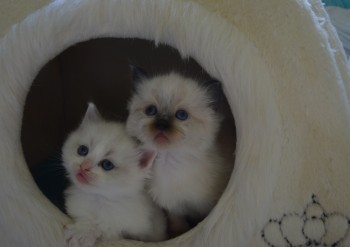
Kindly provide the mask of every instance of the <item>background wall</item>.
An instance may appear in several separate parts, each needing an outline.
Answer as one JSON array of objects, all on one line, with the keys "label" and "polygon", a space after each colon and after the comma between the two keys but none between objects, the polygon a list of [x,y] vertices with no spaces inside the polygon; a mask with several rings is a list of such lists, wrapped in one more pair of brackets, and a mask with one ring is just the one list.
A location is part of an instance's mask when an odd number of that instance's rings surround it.
[{"label": "background wall", "polygon": [[14,23],[18,23],[28,15],[37,9],[45,5],[50,2],[52,1],[49,0],[0,0],[0,37],[2,37]]}]

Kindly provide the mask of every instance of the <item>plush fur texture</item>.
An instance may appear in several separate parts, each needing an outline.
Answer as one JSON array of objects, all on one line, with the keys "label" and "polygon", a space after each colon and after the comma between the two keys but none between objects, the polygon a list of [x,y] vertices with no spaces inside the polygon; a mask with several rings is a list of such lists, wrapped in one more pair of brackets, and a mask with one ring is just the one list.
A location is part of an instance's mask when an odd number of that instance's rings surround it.
[{"label": "plush fur texture", "polygon": [[[233,167],[231,161],[226,161],[221,157],[216,145],[216,139],[221,120],[221,116],[216,112],[214,107],[216,99],[212,96],[219,86],[218,82],[208,83],[202,86],[195,80],[184,77],[177,73],[173,73],[147,78],[135,78],[135,92],[129,103],[129,115],[127,121],[127,130],[129,134],[139,140],[145,150],[157,150],[157,157],[152,168],[152,176],[149,186],[149,191],[155,201],[173,215],[184,216],[190,216],[194,218],[203,219],[213,207],[221,195],[227,183]],[[140,74],[134,68],[134,73]]]},{"label": "plush fur texture", "polygon": [[[315,193],[328,211],[350,215],[349,179],[350,169],[350,111],[349,107],[350,89],[350,73],[341,44],[320,2],[311,0],[272,0],[268,1],[226,0],[147,0],[58,0],[38,11],[16,26],[0,41],[0,160],[0,193],[1,197],[0,216],[0,238],[4,247],[57,247],[64,247],[63,226],[70,220],[58,211],[40,192],[34,183],[26,166],[20,143],[21,119],[26,95],[35,75],[51,58],[77,42],[97,37],[133,37],[149,39],[174,46],[184,57],[192,56],[214,77],[221,81],[235,118],[238,138],[234,171],[227,188],[217,205],[204,222],[187,234],[162,244],[166,246],[266,246],[261,236],[261,231],[269,219],[281,217],[285,212],[302,211],[311,194]],[[149,246],[153,245],[126,241],[104,244],[100,246]]]},{"label": "plush fur texture", "polygon": [[70,134],[63,147],[62,155],[63,163],[73,184],[66,190],[66,206],[68,214],[73,217],[75,223],[67,226],[64,233],[69,247],[93,247],[96,239],[109,240],[118,240],[126,237],[146,241],[158,241],[166,239],[166,224],[164,215],[160,208],[155,205],[144,190],[146,181],[149,176],[149,170],[156,154],[142,153],[135,143],[127,134],[123,124],[114,122],[107,122],[101,118],[95,106],[91,102],[79,128]]}]

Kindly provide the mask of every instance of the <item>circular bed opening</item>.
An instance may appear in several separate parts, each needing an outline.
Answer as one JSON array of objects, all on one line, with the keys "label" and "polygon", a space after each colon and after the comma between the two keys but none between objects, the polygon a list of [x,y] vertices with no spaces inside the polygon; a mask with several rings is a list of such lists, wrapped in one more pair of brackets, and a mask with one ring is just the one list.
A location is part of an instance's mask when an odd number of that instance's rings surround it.
[{"label": "circular bed opening", "polygon": [[[25,158],[35,180],[42,192],[49,198],[52,203],[62,211],[66,213],[64,196],[63,191],[70,185],[61,161],[61,148],[69,133],[78,127],[85,113],[88,102],[94,102],[104,119],[125,122],[128,115],[127,104],[132,94],[132,78],[130,65],[136,65],[144,69],[150,76],[168,73],[173,71],[202,82],[214,79],[192,58],[182,58],[177,50],[167,45],[155,45],[153,41],[127,38],[99,38],[79,43],[70,47],[55,57],[44,66],[36,76],[26,99],[22,125],[21,139]],[[227,159],[231,159],[233,167],[236,139],[236,133],[234,119],[226,98],[224,98],[217,109],[223,118],[217,140],[217,144],[221,154]],[[193,227],[199,222],[188,222]],[[177,236],[173,232],[170,236]]]},{"label": "circular bed opening", "polygon": [[[2,108],[1,135],[5,141],[1,143],[5,195],[17,195],[4,205],[1,221],[6,223],[3,236],[20,246],[47,246],[64,245],[64,227],[71,221],[48,201],[40,192],[27,169],[28,165],[36,178],[35,170],[49,157],[57,158],[54,153],[60,149],[68,133],[77,126],[83,115],[88,101],[93,101],[107,119],[126,120],[126,104],[131,92],[130,73],[119,73],[129,71],[129,64],[134,63],[153,74],[180,68],[180,72],[198,79],[210,77],[198,65],[207,71],[209,75],[221,81],[230,107],[226,109],[229,117],[232,111],[231,122],[223,123],[220,136],[222,151],[227,148],[235,167],[231,179],[217,204],[203,222],[182,236],[162,244],[182,246],[225,245],[232,243],[246,245],[266,222],[273,200],[272,188],[277,187],[284,166],[280,165],[285,149],[284,124],[290,108],[284,93],[290,93],[284,85],[300,85],[292,83],[292,74],[287,74],[285,83],[280,83],[285,72],[294,72],[296,67],[291,69],[284,63],[274,69],[285,55],[279,56],[281,51],[288,51],[281,46],[274,48],[275,35],[263,43],[254,34],[256,20],[248,25],[244,16],[256,7],[241,13],[234,3],[222,6],[189,1],[138,1],[134,0],[80,1],[56,1],[35,13],[14,28],[0,42],[0,74],[2,85],[0,104]],[[164,46],[155,47],[153,41],[157,44],[167,44],[177,50],[170,49],[181,65],[169,64],[169,58],[156,60],[151,51],[156,52]],[[112,49],[119,49],[115,42],[134,44],[142,41],[137,39],[152,40],[146,50],[136,46],[131,49],[134,53],[115,53]],[[261,26],[262,34],[275,34],[274,30]],[[65,184],[54,183],[62,195]],[[230,138],[230,131],[237,132],[237,149],[235,145],[236,138]],[[100,42],[107,42],[99,48],[90,49]],[[237,9],[231,15],[223,9]],[[196,68],[198,74],[192,73],[190,68]],[[301,50],[296,46],[288,52]],[[199,64],[193,63],[188,57],[194,58]],[[309,77],[301,77],[301,84]],[[115,97],[116,91],[120,92],[120,97]],[[63,204],[53,203],[63,209]],[[225,144],[226,138],[233,143]],[[134,245],[129,242],[126,246]]]}]

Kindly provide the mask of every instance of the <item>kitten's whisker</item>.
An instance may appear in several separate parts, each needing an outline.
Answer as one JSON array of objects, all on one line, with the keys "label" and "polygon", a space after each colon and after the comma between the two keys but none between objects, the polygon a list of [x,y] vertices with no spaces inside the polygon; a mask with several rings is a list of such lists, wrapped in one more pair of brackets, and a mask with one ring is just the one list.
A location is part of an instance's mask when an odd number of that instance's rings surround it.
[{"label": "kitten's whisker", "polygon": [[177,128],[176,131],[176,133],[181,135],[181,137],[182,137],[186,136],[185,132],[182,130]]}]

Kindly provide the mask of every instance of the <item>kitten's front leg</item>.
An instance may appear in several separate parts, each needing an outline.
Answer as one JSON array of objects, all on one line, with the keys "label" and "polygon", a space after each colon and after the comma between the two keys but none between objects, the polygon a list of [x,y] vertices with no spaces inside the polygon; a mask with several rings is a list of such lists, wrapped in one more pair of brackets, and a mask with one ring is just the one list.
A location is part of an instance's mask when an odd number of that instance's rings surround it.
[{"label": "kitten's front leg", "polygon": [[78,223],[71,224],[67,226],[65,226],[64,231],[64,236],[68,247],[92,247],[94,246],[97,239],[101,236],[101,232],[92,224],[77,222]]}]

